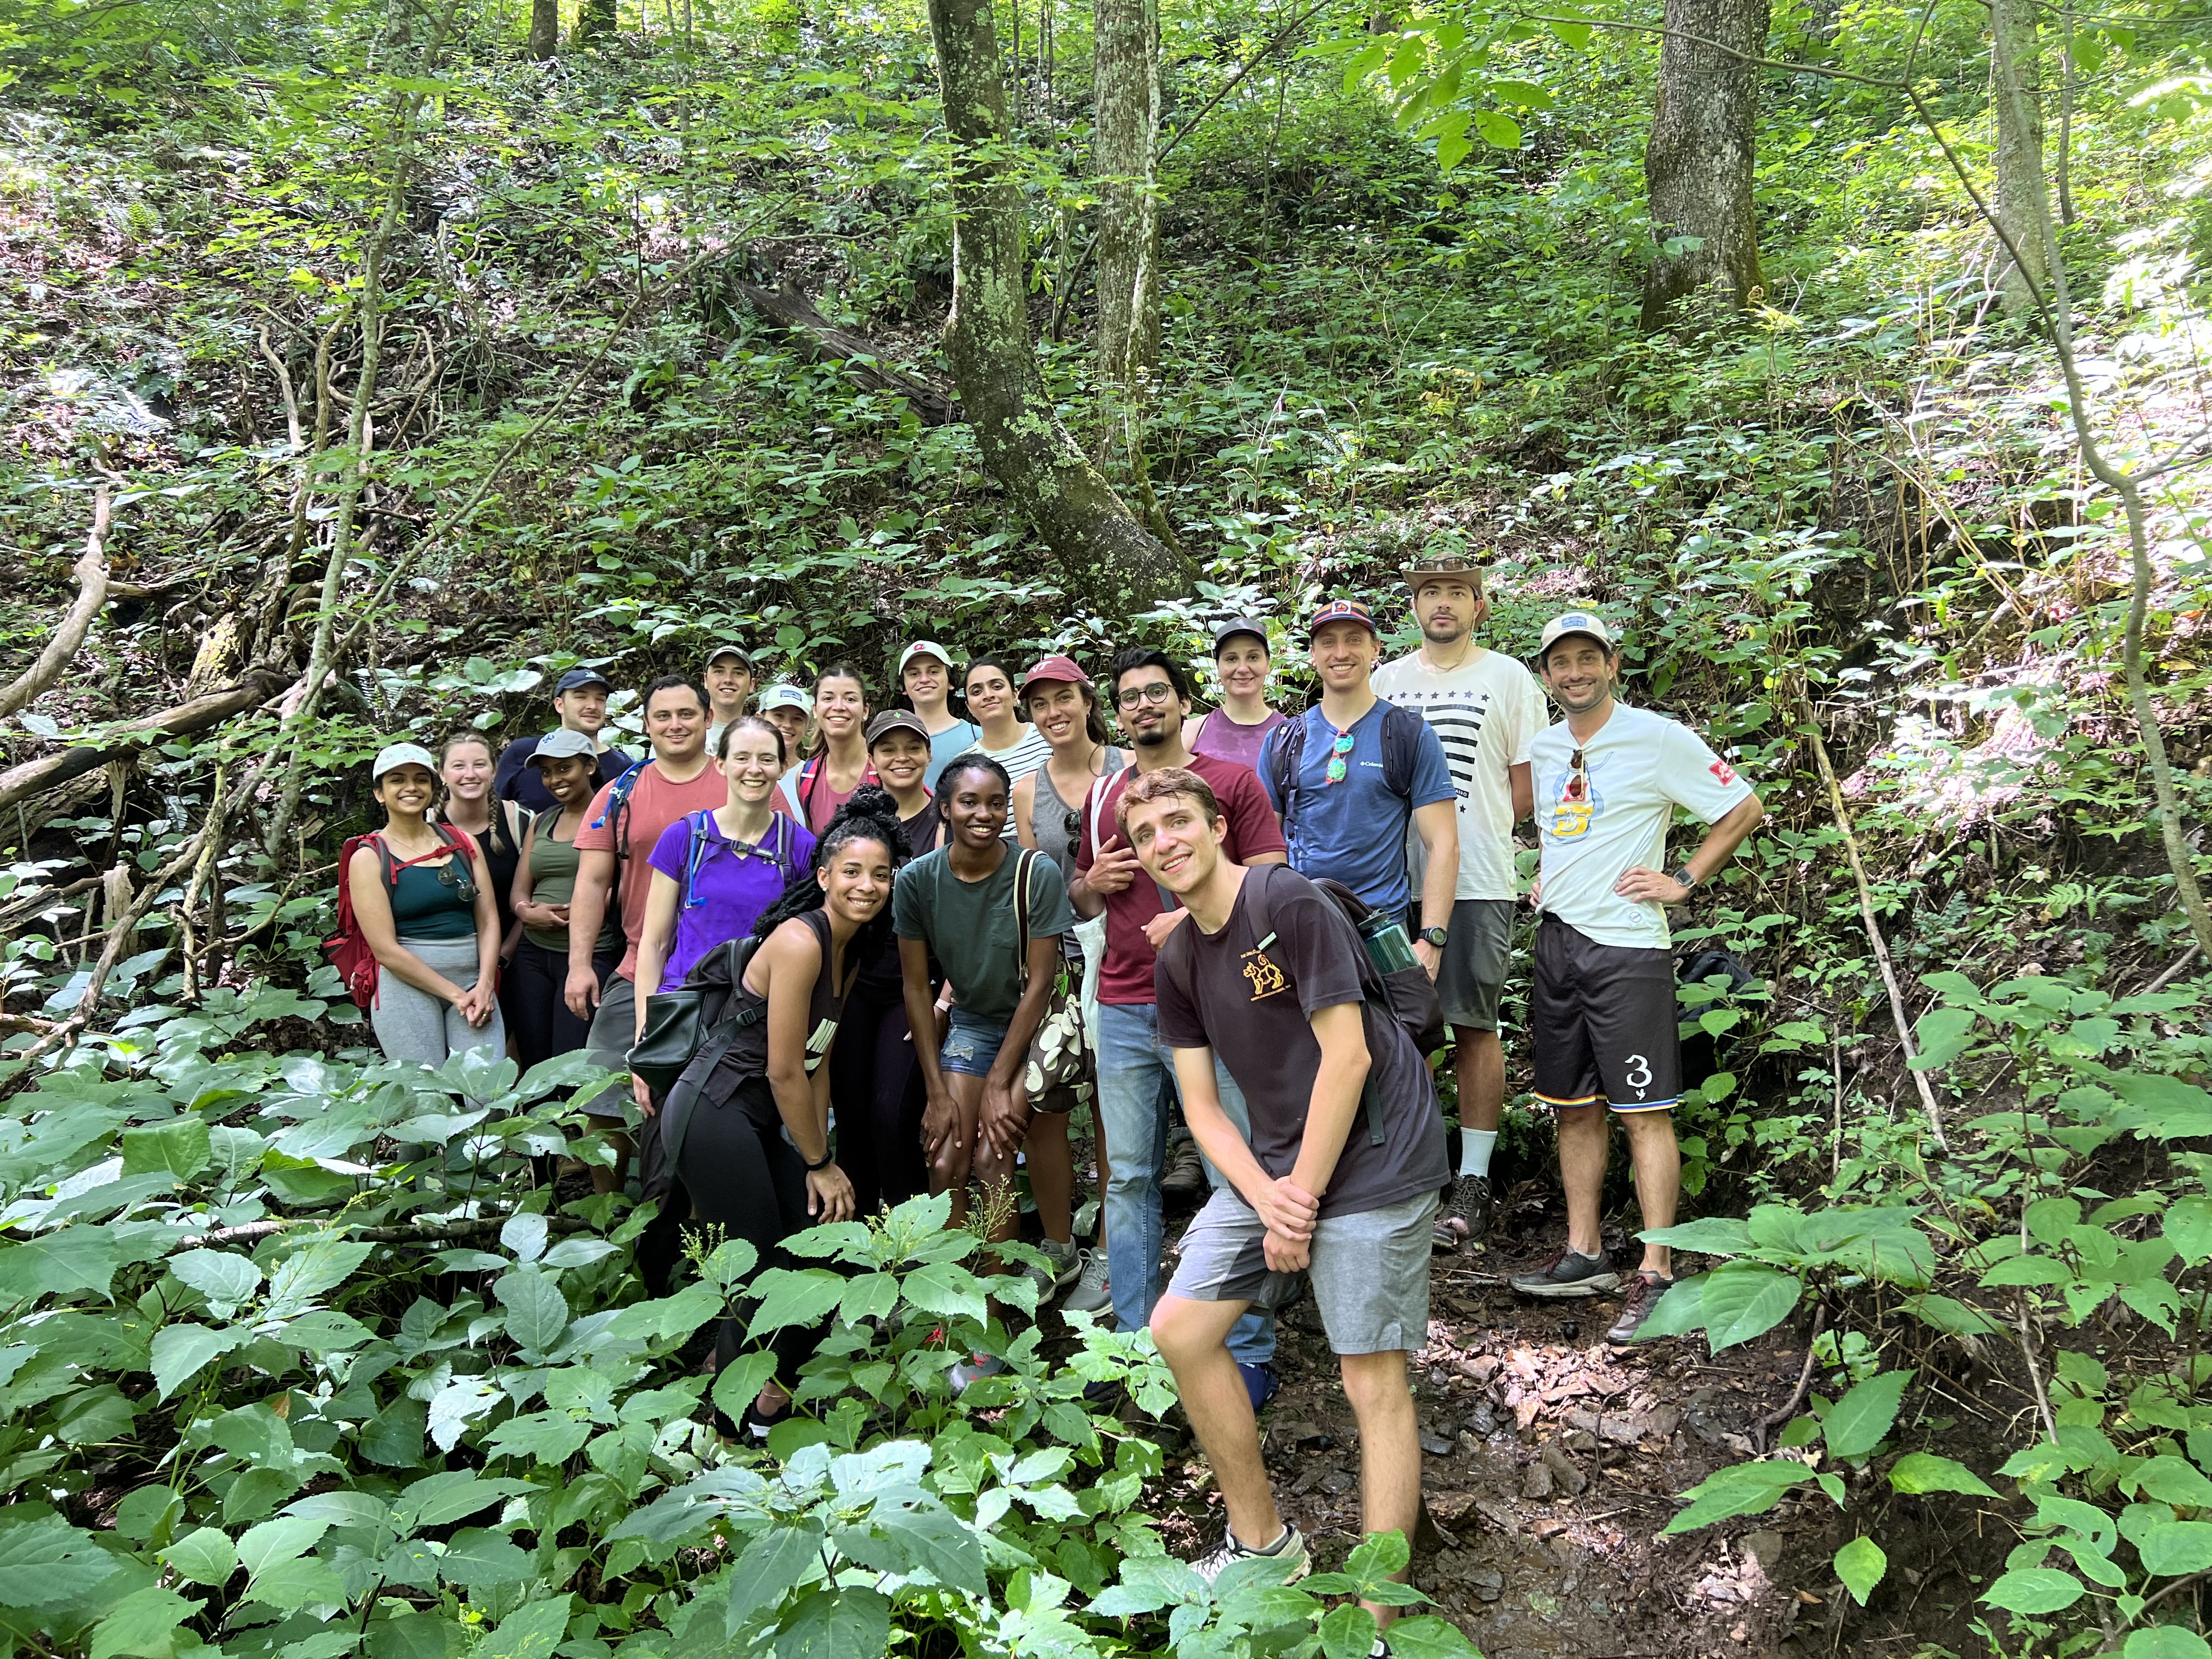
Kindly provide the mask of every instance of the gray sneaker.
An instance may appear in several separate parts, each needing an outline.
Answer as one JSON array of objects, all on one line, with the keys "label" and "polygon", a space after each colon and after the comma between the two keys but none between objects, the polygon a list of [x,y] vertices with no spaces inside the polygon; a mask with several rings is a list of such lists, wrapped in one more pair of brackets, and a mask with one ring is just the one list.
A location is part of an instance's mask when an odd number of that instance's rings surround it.
[{"label": "gray sneaker", "polygon": [[1048,1238],[1040,1242],[1036,1247],[1052,1264],[1049,1274],[1032,1269],[1030,1276],[1038,1281],[1041,1304],[1081,1273],[1084,1265],[1083,1250],[1072,1241],[1056,1241]]},{"label": "gray sneaker", "polygon": [[1546,1298],[1571,1298],[1586,1297],[1617,1289],[1621,1281],[1607,1253],[1602,1250],[1592,1257],[1562,1249],[1530,1273],[1512,1276],[1509,1282],[1516,1293]]},{"label": "gray sneaker", "polygon": [[1231,1564],[1258,1559],[1283,1559],[1292,1565],[1284,1582],[1290,1583],[1305,1577],[1312,1569],[1307,1542],[1297,1528],[1286,1523],[1282,1537],[1268,1550],[1253,1549],[1239,1542],[1233,1533],[1224,1529],[1223,1544],[1190,1564],[1194,1571],[1211,1585]]},{"label": "gray sneaker", "polygon": [[1068,1293],[1060,1304],[1063,1312],[1074,1311],[1096,1315],[1111,1308],[1107,1252],[1102,1248],[1082,1248],[1079,1274],[1074,1289]]}]

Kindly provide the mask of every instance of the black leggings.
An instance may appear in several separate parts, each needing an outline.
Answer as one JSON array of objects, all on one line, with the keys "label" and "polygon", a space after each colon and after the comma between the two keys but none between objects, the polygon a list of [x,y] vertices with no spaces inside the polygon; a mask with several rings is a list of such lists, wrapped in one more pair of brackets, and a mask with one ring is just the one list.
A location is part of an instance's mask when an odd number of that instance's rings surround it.
[{"label": "black leggings", "polygon": [[[590,1022],[571,1014],[564,1001],[568,959],[566,951],[549,951],[525,936],[503,975],[501,1004],[513,1041],[516,1058],[524,1071],[545,1060],[586,1047]],[[595,956],[594,967],[602,988],[620,962],[617,951]]]},{"label": "black leggings", "polygon": [[[688,1122],[668,1212],[681,1216],[687,1206],[695,1224],[720,1225],[726,1237],[748,1240],[759,1254],[756,1273],[772,1266],[795,1267],[796,1260],[782,1249],[782,1241],[814,1224],[807,1211],[805,1162],[783,1135],[769,1084],[758,1078],[748,1081],[721,1107],[701,1102]],[[779,1382],[795,1389],[799,1368],[814,1352],[827,1328],[826,1322],[811,1327],[786,1327],[769,1340],[777,1358]],[[737,1319],[724,1319],[717,1333],[717,1365],[728,1365],[743,1351],[743,1328]]]},{"label": "black leggings", "polygon": [[863,1218],[929,1190],[920,1129],[926,1101],[900,988],[896,981],[887,985],[863,975],[848,1000],[830,1058],[832,1098],[837,1115],[837,1161],[854,1187],[857,1213]]}]

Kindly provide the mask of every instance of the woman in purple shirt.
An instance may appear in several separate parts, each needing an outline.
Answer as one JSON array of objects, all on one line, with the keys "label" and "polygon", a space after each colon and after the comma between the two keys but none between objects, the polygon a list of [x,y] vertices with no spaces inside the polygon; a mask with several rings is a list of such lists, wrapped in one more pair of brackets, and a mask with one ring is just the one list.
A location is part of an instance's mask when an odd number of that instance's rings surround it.
[{"label": "woman in purple shirt", "polygon": [[[749,934],[757,917],[782,894],[793,873],[808,869],[817,838],[806,828],[774,809],[774,794],[787,764],[784,736],[775,724],[757,714],[732,720],[721,732],[719,762],[727,785],[727,802],[717,810],[690,813],[665,830],[649,857],[652,884],[638,952],[635,982],[645,992],[677,988],[695,963],[715,945]],[[639,996],[639,1036],[642,1035],[647,997]]]},{"label": "woman in purple shirt", "polygon": [[1223,706],[1204,715],[1195,731],[1187,729],[1187,742],[1190,751],[1233,762],[1257,770],[1261,749],[1269,732],[1286,720],[1265,702],[1271,671],[1269,651],[1263,624],[1252,618],[1237,618],[1223,625],[1215,634],[1214,652],[1217,673],[1223,690]]}]

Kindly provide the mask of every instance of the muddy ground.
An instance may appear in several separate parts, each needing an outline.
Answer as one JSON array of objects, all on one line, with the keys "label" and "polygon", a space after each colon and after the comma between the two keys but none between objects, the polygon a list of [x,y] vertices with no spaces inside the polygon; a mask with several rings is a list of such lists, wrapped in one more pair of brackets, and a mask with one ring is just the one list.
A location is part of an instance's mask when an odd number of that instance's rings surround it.
[{"label": "muddy ground", "polygon": [[[1417,1553],[1414,1578],[1489,1659],[1697,1659],[1754,1655],[1902,1655],[1978,1650],[1966,1626],[1977,1586],[1962,1574],[2011,1540],[1942,1537],[1910,1499],[1885,1505],[1881,1534],[1892,1555],[1892,1576],[1867,1610],[1848,1603],[1829,1563],[1856,1523],[1817,1493],[1680,1537],[1659,1536],[1686,1491],[1717,1468],[1770,1449],[1805,1367],[1807,1332],[1793,1323],[1714,1358],[1700,1339],[1668,1340],[1618,1352],[1604,1340],[1618,1298],[1544,1304],[1516,1297],[1504,1281],[1562,1243],[1565,1221],[1554,1212],[1498,1234],[1485,1252],[1436,1259],[1429,1340],[1413,1378],[1425,1453],[1425,1495],[1437,1532]],[[1262,1415],[1263,1443],[1285,1515],[1309,1534],[1320,1563],[1334,1566],[1359,1536],[1357,1433],[1310,1299],[1288,1310],[1278,1333],[1282,1392]],[[1162,1528],[1179,1554],[1218,1542],[1222,1512],[1202,1458],[1191,1448],[1172,1453],[1158,1494]]]}]

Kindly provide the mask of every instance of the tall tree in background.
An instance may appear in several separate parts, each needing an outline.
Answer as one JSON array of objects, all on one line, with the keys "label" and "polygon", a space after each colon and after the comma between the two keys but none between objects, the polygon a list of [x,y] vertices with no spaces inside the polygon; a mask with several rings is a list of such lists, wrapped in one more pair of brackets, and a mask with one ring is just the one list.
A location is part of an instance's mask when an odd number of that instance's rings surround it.
[{"label": "tall tree in background", "polygon": [[2039,211],[2044,199],[2045,170],[2040,48],[2034,0],[1991,0],[1991,101],[1995,110],[1996,189],[1993,207],[1996,219],[2021,257],[2017,264],[2001,246],[1997,252],[2003,308],[2008,315],[2025,313],[2033,308],[2033,289],[2045,283],[2047,272]]},{"label": "tall tree in background", "polygon": [[955,215],[953,300],[945,332],[947,353],[967,417],[975,428],[985,465],[1057,555],[1064,574],[1087,592],[1121,591],[1144,596],[1188,578],[1183,560],[1138,524],[1058,421],[1037,371],[1030,320],[1023,209],[1003,149],[1011,138],[991,0],[929,0],[929,15],[946,126],[957,149],[951,186]]},{"label": "tall tree in background", "polygon": [[1737,305],[1747,304],[1763,287],[1753,197],[1759,71],[1750,60],[1764,55],[1770,23],[1770,0],[1667,0],[1657,97],[1644,162],[1656,249],[1644,281],[1642,319],[1646,329],[1661,326],[1671,302],[1712,282],[1725,281]]},{"label": "tall tree in background", "polygon": [[1099,198],[1097,252],[1098,314],[1097,343],[1098,358],[1110,380],[1127,387],[1138,388],[1156,370],[1159,349],[1158,283],[1159,227],[1156,187],[1161,94],[1158,0],[1094,0],[1094,167]]},{"label": "tall tree in background", "polygon": [[573,36],[579,43],[610,38],[619,31],[619,0],[581,0]]},{"label": "tall tree in background", "polygon": [[532,59],[542,62],[555,58],[558,49],[559,15],[558,0],[532,0],[527,49]]}]

